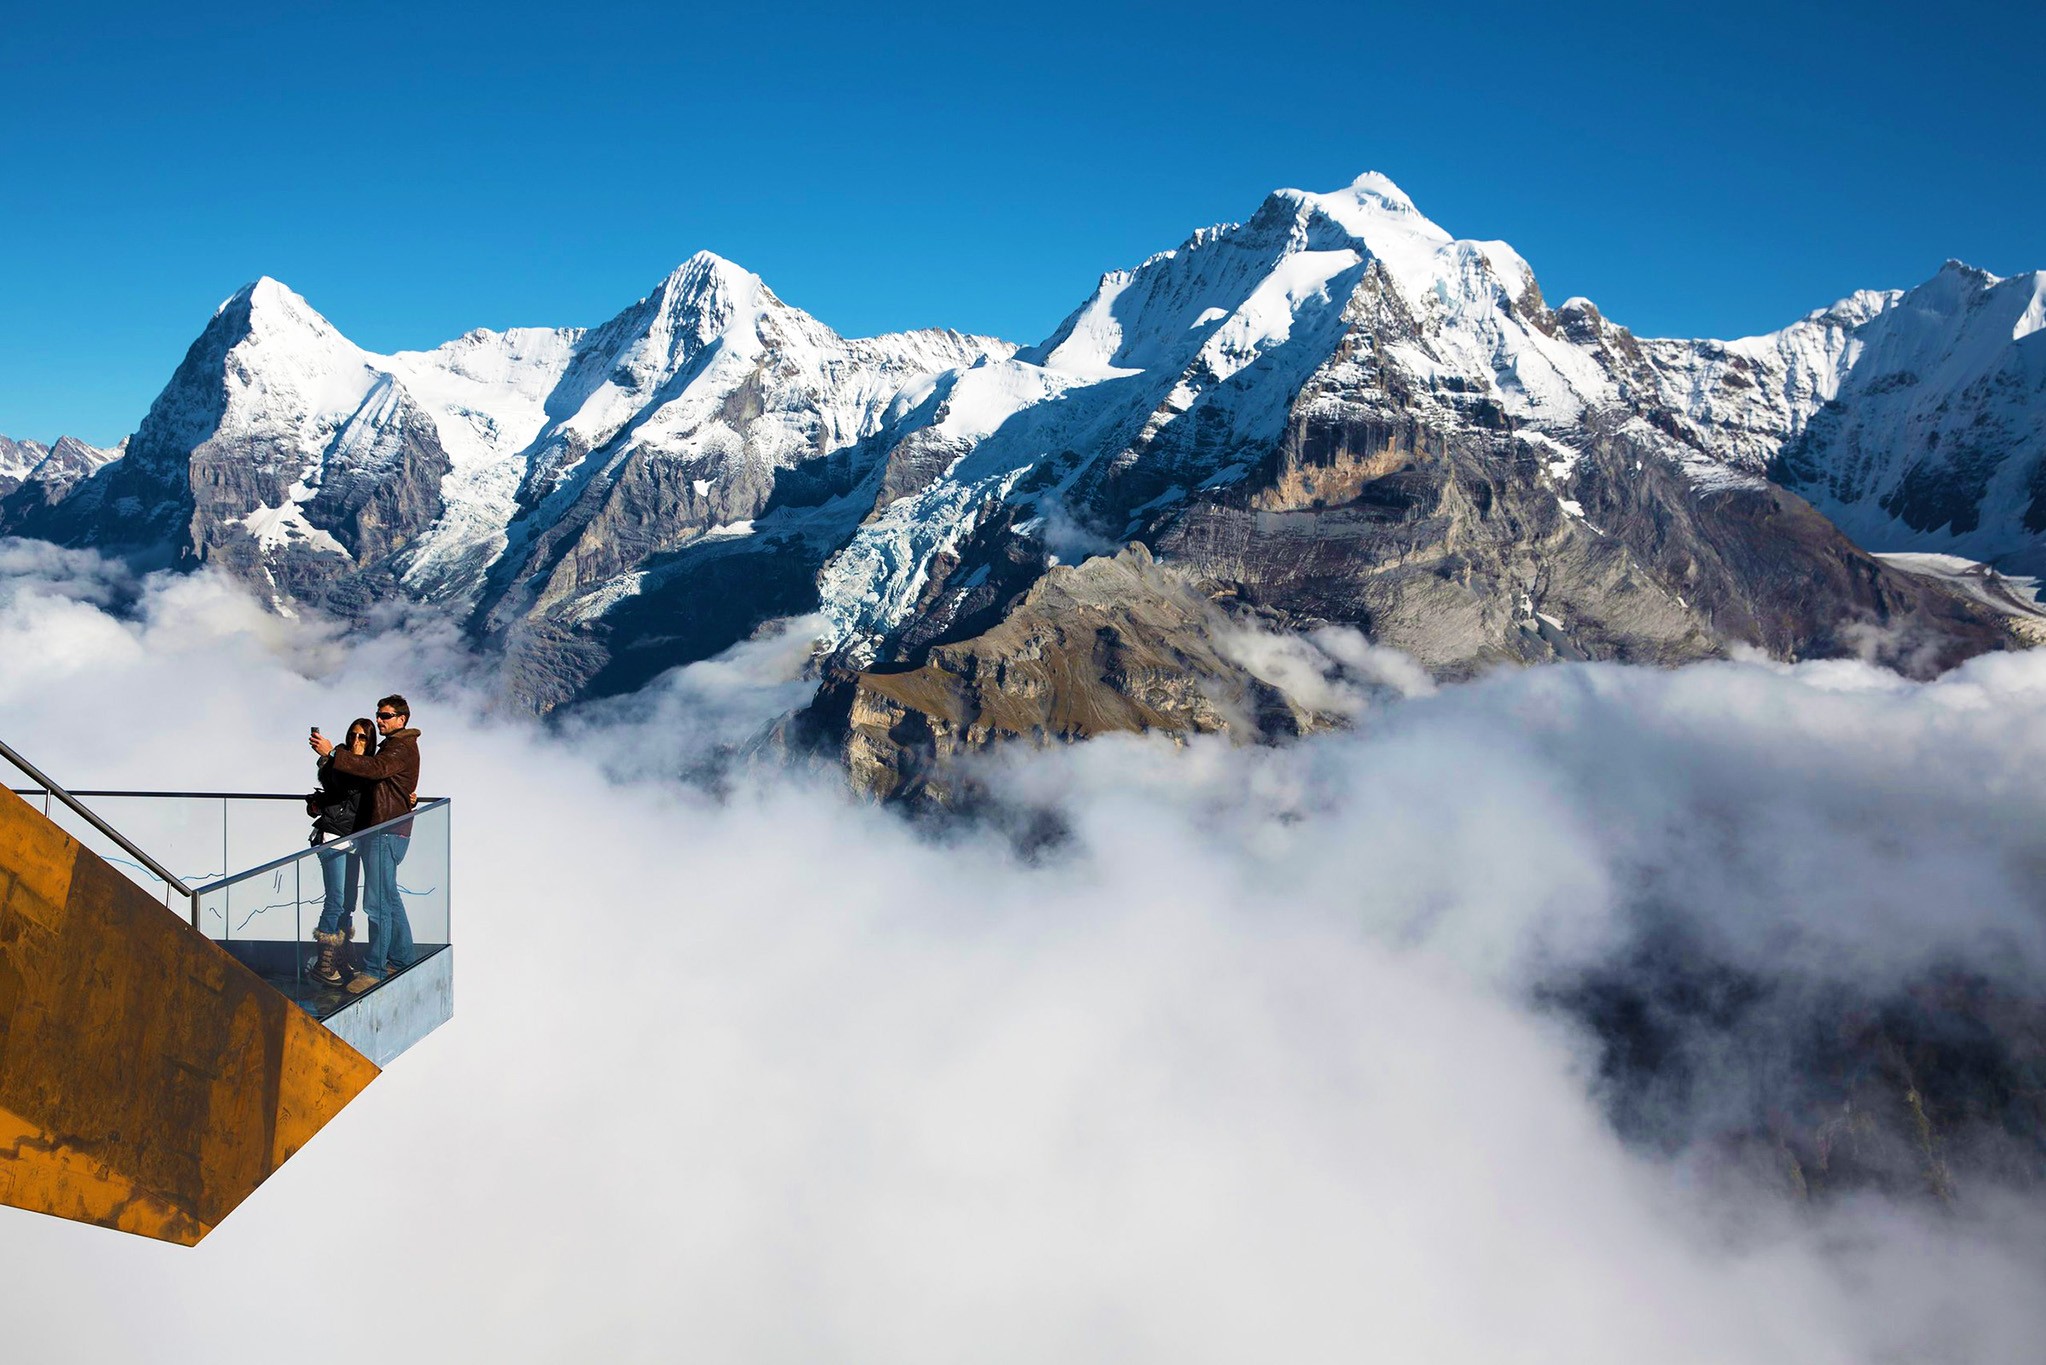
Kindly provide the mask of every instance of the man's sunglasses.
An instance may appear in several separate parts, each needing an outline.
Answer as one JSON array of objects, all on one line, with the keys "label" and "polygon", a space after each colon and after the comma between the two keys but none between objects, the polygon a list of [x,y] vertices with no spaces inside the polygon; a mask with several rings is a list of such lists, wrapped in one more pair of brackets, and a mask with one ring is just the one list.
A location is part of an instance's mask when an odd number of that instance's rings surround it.
[{"label": "man's sunglasses", "polygon": [[379,711],[375,713],[376,718],[380,720],[398,718],[402,713],[387,711]]}]

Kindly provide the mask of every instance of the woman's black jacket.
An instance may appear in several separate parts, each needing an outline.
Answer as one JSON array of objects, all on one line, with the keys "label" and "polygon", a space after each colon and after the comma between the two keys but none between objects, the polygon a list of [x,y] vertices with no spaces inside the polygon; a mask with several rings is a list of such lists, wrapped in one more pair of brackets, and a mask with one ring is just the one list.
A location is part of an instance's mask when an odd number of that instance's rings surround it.
[{"label": "woman's black jacket", "polygon": [[330,758],[323,758],[318,763],[319,789],[308,796],[308,812],[314,816],[314,836],[339,837],[353,833],[363,824],[369,808],[369,794],[375,782],[344,773],[333,767]]}]

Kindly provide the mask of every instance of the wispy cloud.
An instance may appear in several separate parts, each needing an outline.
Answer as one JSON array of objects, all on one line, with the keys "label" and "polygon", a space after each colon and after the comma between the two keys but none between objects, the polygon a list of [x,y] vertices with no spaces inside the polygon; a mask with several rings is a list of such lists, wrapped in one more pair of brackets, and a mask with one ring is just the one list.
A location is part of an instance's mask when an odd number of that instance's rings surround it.
[{"label": "wispy cloud", "polygon": [[0,545],[0,732],[57,772],[108,784],[302,787],[306,724],[337,726],[392,687],[413,695],[430,787],[456,796],[458,1010],[193,1254],[0,1209],[10,1348],[24,1359],[715,1359],[948,1360],[1339,1358],[1628,1361],[2025,1359],[2045,1325],[2046,1220],[2035,1197],[1964,1181],[1949,1206],[1905,1192],[1798,1205],[1781,1184],[1716,1165],[1707,1138],[1765,1057],[1725,1058],[1726,1104],[1686,1106],[1675,1147],[1629,1146],[1602,1105],[1599,1045],[1554,992],[1617,966],[1670,923],[1710,959],[1772,983],[1876,998],[1940,961],[2039,1000],[2046,817],[2046,655],[1990,657],[1923,686],[1857,664],[1529,669],[1430,694],[1345,638],[1274,658],[1363,697],[1355,731],[1277,749],[1119,739],[991,764],[1000,799],[1055,812],[1070,837],[1028,860],[994,832],[950,827],[936,839],[810,775],[747,774],[715,793],[661,776],[775,712],[808,646],[800,627],[553,730],[491,717],[452,649],[274,621],[216,577],[154,578],[109,596],[92,561],[30,562]]}]

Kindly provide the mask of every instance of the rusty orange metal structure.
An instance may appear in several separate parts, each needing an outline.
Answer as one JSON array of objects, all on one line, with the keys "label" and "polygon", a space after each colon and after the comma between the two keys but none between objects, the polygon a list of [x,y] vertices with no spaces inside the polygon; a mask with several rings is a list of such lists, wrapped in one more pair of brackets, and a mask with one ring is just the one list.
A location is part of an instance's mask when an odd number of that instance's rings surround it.
[{"label": "rusty orange metal structure", "polygon": [[187,1245],[194,1245],[378,1075],[378,1068],[28,803],[0,788],[0,1203]]}]

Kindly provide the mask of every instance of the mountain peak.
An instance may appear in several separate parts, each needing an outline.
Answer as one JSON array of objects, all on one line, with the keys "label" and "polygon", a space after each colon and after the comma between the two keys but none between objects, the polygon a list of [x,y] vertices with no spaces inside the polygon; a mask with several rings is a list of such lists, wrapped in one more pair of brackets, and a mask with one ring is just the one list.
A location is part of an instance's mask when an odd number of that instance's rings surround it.
[{"label": "mountain peak", "polygon": [[1373,200],[1388,211],[1418,214],[1418,210],[1409,196],[1387,176],[1377,171],[1366,171],[1350,184],[1349,193],[1360,201]]},{"label": "mountain peak", "polygon": [[1389,178],[1377,172],[1366,172],[1345,189],[1303,196],[1317,208],[1354,235],[1369,243],[1391,232],[1441,243],[1451,241],[1451,235],[1420,212],[1411,199]]},{"label": "mountain peak", "polygon": [[237,307],[266,309],[289,308],[310,311],[310,307],[303,298],[288,286],[271,276],[263,275],[239,288],[215,309],[215,317]]},{"label": "mountain peak", "polygon": [[259,306],[275,306],[304,305],[304,299],[288,286],[274,277],[263,275],[246,288],[251,302]]},{"label": "mountain peak", "polygon": [[1324,193],[1285,188],[1271,194],[1248,226],[1284,230],[1298,247],[1320,250],[1360,246],[1405,276],[1422,258],[1454,240],[1449,233],[1422,214],[1392,180],[1378,172],[1366,172],[1346,187]]},{"label": "mountain peak", "polygon": [[1955,258],[1949,258],[1941,265],[1938,275],[1952,275],[1990,285],[2001,283],[2000,278],[1991,273]]},{"label": "mountain peak", "polygon": [[344,341],[338,329],[299,294],[273,277],[264,275],[244,286],[219,305],[214,314],[215,325],[225,324],[236,328],[236,335],[308,336],[325,341]]},{"label": "mountain peak", "polygon": [[674,301],[686,301],[720,296],[733,297],[742,295],[763,285],[760,277],[726,258],[707,250],[699,250],[675,267],[662,281],[654,293]]},{"label": "mountain peak", "polygon": [[[1276,249],[1285,256],[1303,253],[1354,252],[1377,261],[1411,301],[1433,292],[1446,270],[1455,273],[1462,268],[1444,260],[1445,249],[1455,245],[1452,235],[1419,212],[1399,187],[1379,172],[1366,172],[1346,187],[1325,192],[1284,189],[1274,191],[1241,230],[1239,241],[1256,242],[1263,249]],[[1485,254],[1513,278],[1507,283],[1510,296],[1519,296],[1532,274],[1502,243],[1497,250]]]},{"label": "mountain peak", "polygon": [[2002,282],[1994,275],[1955,259],[1948,259],[1932,277],[1904,292],[1902,301],[1910,308],[1939,314],[1954,315],[1968,308]]},{"label": "mountain peak", "polygon": [[727,258],[707,249],[699,249],[678,266],[674,273],[678,274],[693,268],[705,270],[747,273],[743,268]]},{"label": "mountain peak", "polygon": [[656,345],[665,349],[674,340],[687,335],[700,345],[742,318],[758,314],[764,305],[777,301],[760,277],[714,252],[699,250],[677,266],[634,308],[621,317],[634,319],[628,330],[661,338]]}]

